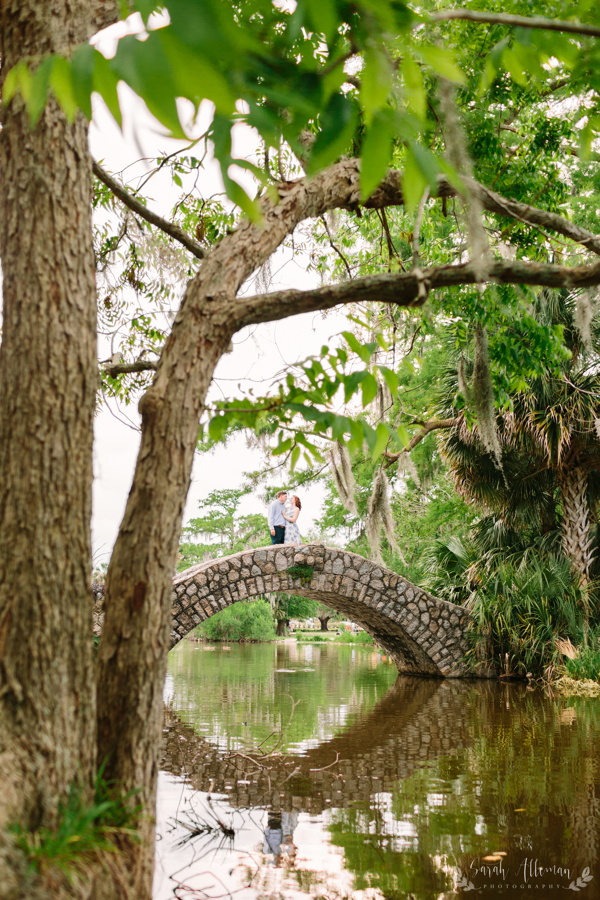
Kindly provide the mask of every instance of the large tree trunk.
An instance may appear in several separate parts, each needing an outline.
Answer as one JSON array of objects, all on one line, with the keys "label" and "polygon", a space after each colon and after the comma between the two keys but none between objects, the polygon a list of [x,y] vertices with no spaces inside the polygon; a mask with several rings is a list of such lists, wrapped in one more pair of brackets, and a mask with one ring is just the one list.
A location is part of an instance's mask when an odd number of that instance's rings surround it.
[{"label": "large tree trunk", "polygon": [[[91,176],[86,123],[80,115],[71,125],[52,99],[32,131],[20,97],[3,106],[0,139],[0,249],[3,273],[3,323],[0,369],[0,832],[13,820],[30,829],[54,823],[58,803],[76,780],[90,787],[95,763],[95,713],[91,632],[92,601],[90,536],[93,416],[97,384],[95,279],[91,224]],[[45,52],[68,49],[91,35],[91,4],[50,0],[0,0],[0,48],[3,74],[20,60],[39,59]],[[5,846],[0,866],[0,897],[10,896],[11,869],[17,863]]]},{"label": "large tree trunk", "polygon": [[582,586],[586,588],[590,580],[590,572],[594,554],[590,532],[590,516],[587,498],[587,473],[581,466],[562,471],[559,475],[559,481],[563,510],[562,528],[563,532],[563,543],[566,554],[570,560]]}]

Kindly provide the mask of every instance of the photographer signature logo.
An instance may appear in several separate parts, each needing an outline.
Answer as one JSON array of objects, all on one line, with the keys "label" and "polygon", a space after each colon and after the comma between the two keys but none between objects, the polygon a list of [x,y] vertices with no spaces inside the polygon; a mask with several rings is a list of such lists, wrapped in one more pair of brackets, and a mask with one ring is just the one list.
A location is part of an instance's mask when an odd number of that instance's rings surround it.
[{"label": "photographer signature logo", "polygon": [[589,867],[585,867],[578,877],[573,877],[571,870],[564,866],[555,865],[549,866],[540,864],[540,860],[526,858],[511,870],[505,859],[506,853],[502,852],[472,861],[467,872],[458,867],[455,871],[455,889],[460,889],[464,892],[493,890],[498,891],[529,887],[534,889],[547,890],[561,889],[578,892],[586,888],[593,879]]}]

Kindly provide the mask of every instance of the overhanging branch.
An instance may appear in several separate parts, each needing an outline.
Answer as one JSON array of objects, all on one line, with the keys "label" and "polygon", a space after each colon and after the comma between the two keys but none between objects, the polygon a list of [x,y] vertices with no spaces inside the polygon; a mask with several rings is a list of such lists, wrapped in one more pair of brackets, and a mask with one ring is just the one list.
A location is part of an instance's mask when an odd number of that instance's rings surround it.
[{"label": "overhanging branch", "polygon": [[[426,284],[428,290],[444,287],[457,287],[479,282],[480,274],[471,264],[450,265],[403,273],[383,273],[305,291],[291,289],[247,297],[237,297],[231,310],[238,329],[247,325],[276,320],[301,313],[318,311],[352,303],[369,301],[408,307],[421,306],[425,299],[420,284]],[[568,267],[520,261],[495,260],[490,266],[486,280],[491,283],[512,284],[525,284],[535,286],[576,288],[600,285],[600,262],[590,266]]]},{"label": "overhanging branch", "polygon": [[151,211],[108,173],[94,160],[92,166],[94,174],[112,191],[119,200],[136,214],[164,232],[182,244],[195,256],[200,259],[204,259],[207,255],[207,251],[196,241],[185,232],[177,225],[166,220]]},{"label": "overhanging branch", "polygon": [[581,23],[558,20],[541,17],[527,17],[502,13],[494,13],[478,11],[467,9],[456,9],[431,14],[431,21],[461,20],[479,23],[504,25],[510,27],[517,27],[533,29],[538,29],[600,37],[600,27]]}]

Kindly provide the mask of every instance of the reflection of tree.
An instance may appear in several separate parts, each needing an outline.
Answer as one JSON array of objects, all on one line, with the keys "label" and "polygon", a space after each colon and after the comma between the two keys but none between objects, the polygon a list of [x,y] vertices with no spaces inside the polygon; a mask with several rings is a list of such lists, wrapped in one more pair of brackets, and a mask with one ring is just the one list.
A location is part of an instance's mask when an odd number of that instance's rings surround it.
[{"label": "reflection of tree", "polygon": [[[542,865],[567,865],[573,872],[596,866],[600,828],[600,776],[595,755],[600,735],[600,708],[595,700],[551,700],[522,686],[505,687],[494,683],[457,683],[402,677],[362,716],[355,716],[351,724],[301,756],[290,754],[260,760],[256,753],[226,754],[197,741],[192,731],[171,719],[166,766],[172,772],[185,771],[199,790],[211,783],[227,794],[233,807],[267,806],[277,796],[280,810],[303,809],[313,813],[322,812],[334,844],[343,849],[346,869],[354,874],[356,889],[377,888],[387,898],[400,898],[412,893],[421,900],[452,890],[454,866],[469,873],[471,862],[497,849],[507,853],[507,864],[514,872],[525,857],[538,857]],[[322,680],[329,674],[324,664]]]},{"label": "reflection of tree", "polygon": [[[336,731],[351,723],[384,696],[398,675],[394,667],[380,664],[381,656],[377,651],[330,646],[260,644],[248,646],[240,645],[228,650],[205,651],[183,641],[179,649],[169,657],[169,671],[173,679],[173,707],[193,711],[186,716],[191,723],[196,720],[227,748],[255,746],[276,733],[266,744],[271,746],[285,727],[285,748]],[[297,703],[290,723],[292,696]],[[339,696],[347,698],[341,708],[338,700]]]},{"label": "reflection of tree", "polygon": [[412,890],[421,898],[436,897],[447,881],[447,863],[433,871],[431,861],[448,855],[449,862],[467,872],[472,861],[500,849],[508,853],[508,863],[514,872],[525,857],[537,857],[547,865],[562,865],[578,871],[597,862],[600,827],[600,779],[595,759],[600,727],[600,710],[596,701],[554,702],[520,688],[483,690],[479,687],[471,691],[465,708],[470,711],[471,747],[460,755],[440,757],[399,784],[391,794],[389,807],[334,811],[330,828],[333,842],[344,849],[347,866],[357,873],[356,888],[377,887],[388,897],[404,896],[403,892]]}]

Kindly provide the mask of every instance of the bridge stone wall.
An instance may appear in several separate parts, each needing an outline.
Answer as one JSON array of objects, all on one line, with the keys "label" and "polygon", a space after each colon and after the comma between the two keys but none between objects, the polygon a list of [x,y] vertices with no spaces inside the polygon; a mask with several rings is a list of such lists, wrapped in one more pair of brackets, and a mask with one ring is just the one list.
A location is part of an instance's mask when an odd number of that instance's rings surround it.
[{"label": "bridge stone wall", "polygon": [[[362,626],[391,657],[401,673],[446,677],[463,677],[475,674],[464,662],[468,646],[466,635],[471,615],[470,611],[435,597],[393,572],[355,554],[314,543],[305,545],[278,545],[246,551],[195,566],[177,575],[173,580],[171,648],[203,621],[235,602],[255,598],[271,592],[293,593],[322,602]],[[103,619],[103,586],[94,585],[94,634],[100,635]],[[295,566],[308,566],[314,571],[308,580],[287,571]],[[484,666],[475,673],[481,677],[493,676],[493,672]]]},{"label": "bridge stone wall", "polygon": [[[355,554],[314,543],[300,546],[277,545],[240,553],[193,567],[175,577],[173,595],[172,647],[195,626],[236,601],[249,599],[271,592],[294,593],[326,604],[361,625],[389,654],[401,672],[436,676],[459,677],[468,674],[463,658],[467,650],[466,632],[470,617],[469,611],[434,597],[393,572]],[[312,567],[313,573],[308,581],[287,572],[298,565]]]}]

